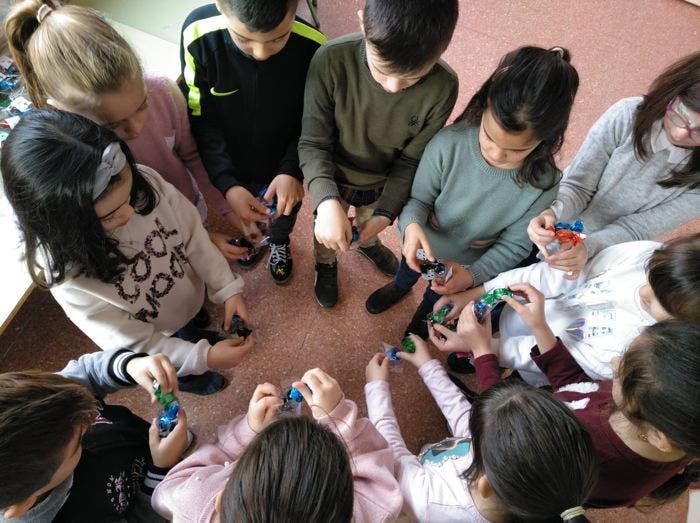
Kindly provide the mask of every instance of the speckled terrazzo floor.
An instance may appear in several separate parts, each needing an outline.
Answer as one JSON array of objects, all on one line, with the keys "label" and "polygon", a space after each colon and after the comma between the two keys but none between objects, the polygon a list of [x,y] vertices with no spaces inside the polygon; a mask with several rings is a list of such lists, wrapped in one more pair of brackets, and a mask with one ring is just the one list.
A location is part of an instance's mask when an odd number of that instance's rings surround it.
[{"label": "speckled terrazzo floor", "polygon": [[[552,0],[522,1],[502,0],[498,2],[460,2],[461,14],[454,40],[444,56],[460,76],[460,95],[456,110],[461,110],[478,85],[487,77],[501,55],[520,44],[561,45],[569,48],[582,80],[561,162],[562,167],[569,162],[590,126],[605,108],[621,97],[643,93],[651,80],[671,61],[700,47],[700,9],[680,0],[634,0],[569,2]],[[338,378],[347,396],[356,400],[364,410],[363,391],[365,365],[382,340],[397,342],[421,296],[418,289],[392,310],[380,316],[370,316],[364,310],[364,300],[375,289],[388,281],[365,259],[356,253],[342,254],[339,264],[340,305],[330,311],[319,308],[313,297],[312,228],[309,207],[303,207],[292,242],[296,273],[287,286],[276,287],[263,264],[243,274],[246,282],[246,296],[254,321],[257,343],[252,355],[237,368],[227,373],[233,383],[226,391],[207,398],[183,394],[183,402],[200,443],[212,439],[215,427],[243,411],[256,384],[267,380],[277,384],[285,378],[300,376],[307,368],[319,366]],[[0,372],[26,368],[60,369],[69,358],[97,349],[66,317],[48,293],[35,291],[0,338]],[[417,451],[422,444],[446,436],[445,424],[414,370],[406,367],[404,374],[391,376],[395,408],[408,446]],[[356,12],[364,2],[356,0],[320,0],[321,27],[331,38],[357,29]],[[592,521],[629,522],[686,521],[687,495],[662,509],[646,514],[630,509],[590,512]],[[128,391],[113,395],[111,402],[123,402],[139,414],[150,418],[150,407],[142,391]],[[393,230],[382,233],[384,242],[398,253],[399,243]],[[695,221],[667,236],[700,230],[700,221]],[[305,15],[305,2],[300,2],[300,14]],[[213,224],[223,225],[214,217]]]}]

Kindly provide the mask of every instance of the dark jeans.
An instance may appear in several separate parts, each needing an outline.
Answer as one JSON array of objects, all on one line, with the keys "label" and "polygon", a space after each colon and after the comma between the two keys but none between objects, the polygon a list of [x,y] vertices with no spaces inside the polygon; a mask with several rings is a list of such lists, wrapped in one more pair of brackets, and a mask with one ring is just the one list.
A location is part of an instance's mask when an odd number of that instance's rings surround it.
[{"label": "dark jeans", "polygon": [[270,228],[270,242],[277,244],[289,243],[289,237],[296,223],[298,213],[303,203],[299,202],[293,209],[291,215],[281,215],[274,220]]},{"label": "dark jeans", "polygon": [[[399,268],[394,278],[394,282],[399,288],[406,289],[412,288],[421,277],[421,274],[411,269],[407,264],[404,256],[402,256]],[[437,302],[441,296],[432,290],[429,281],[423,296],[423,300],[432,305]]]}]

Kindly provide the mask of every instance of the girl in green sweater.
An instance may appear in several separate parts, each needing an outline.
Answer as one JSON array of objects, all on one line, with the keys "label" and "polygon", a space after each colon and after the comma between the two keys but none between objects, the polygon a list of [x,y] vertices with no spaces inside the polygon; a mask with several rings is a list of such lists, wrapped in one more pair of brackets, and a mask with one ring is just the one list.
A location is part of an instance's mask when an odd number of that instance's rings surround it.
[{"label": "girl in green sweater", "polygon": [[437,133],[427,146],[419,164],[409,200],[399,216],[399,231],[403,241],[401,265],[392,282],[374,292],[366,302],[367,311],[374,314],[385,311],[407,295],[420,276],[421,267],[416,252],[423,248],[428,259],[434,261],[439,257],[452,270],[452,276],[445,282],[431,281],[407,331],[427,338],[426,317],[439,297],[468,289],[518,264],[530,252],[531,244],[527,234],[527,225],[532,218],[548,207],[556,195],[560,176],[554,157],[562,145],[579,80],[568,51],[558,47],[549,50],[529,46],[520,48],[505,55],[494,72],[474,96],[454,124]]}]

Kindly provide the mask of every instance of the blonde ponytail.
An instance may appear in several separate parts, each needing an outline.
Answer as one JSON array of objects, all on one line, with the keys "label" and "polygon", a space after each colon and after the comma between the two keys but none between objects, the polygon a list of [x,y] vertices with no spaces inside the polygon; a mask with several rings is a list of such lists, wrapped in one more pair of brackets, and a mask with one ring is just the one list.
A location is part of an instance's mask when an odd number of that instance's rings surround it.
[{"label": "blonde ponytail", "polygon": [[120,89],[125,82],[140,77],[142,72],[138,58],[130,46],[96,11],[80,6],[62,5],[56,1],[25,0],[13,6],[6,19],[5,28],[9,48],[22,76],[32,102],[38,107],[45,107],[47,99],[54,99],[65,107],[75,110],[91,109],[96,103],[95,96]]}]

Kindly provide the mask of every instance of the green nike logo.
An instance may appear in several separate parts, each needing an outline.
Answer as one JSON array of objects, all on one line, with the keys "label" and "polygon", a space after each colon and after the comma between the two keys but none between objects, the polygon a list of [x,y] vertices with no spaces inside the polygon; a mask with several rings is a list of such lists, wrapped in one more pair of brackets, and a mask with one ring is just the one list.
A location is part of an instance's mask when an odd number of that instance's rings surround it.
[{"label": "green nike logo", "polygon": [[234,94],[240,90],[236,89],[228,92],[220,92],[216,91],[214,87],[210,87],[210,93],[214,96],[221,96],[219,97],[228,96]]}]

